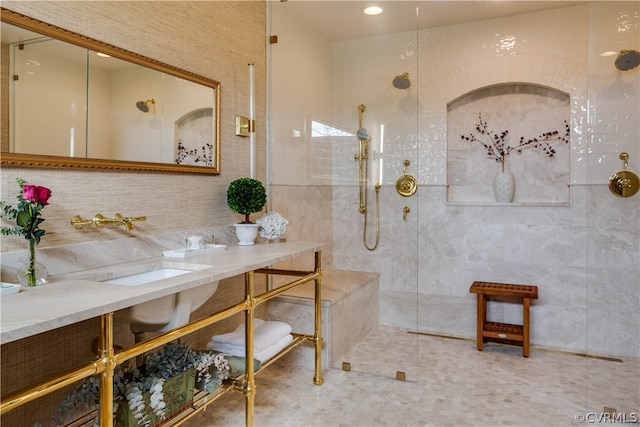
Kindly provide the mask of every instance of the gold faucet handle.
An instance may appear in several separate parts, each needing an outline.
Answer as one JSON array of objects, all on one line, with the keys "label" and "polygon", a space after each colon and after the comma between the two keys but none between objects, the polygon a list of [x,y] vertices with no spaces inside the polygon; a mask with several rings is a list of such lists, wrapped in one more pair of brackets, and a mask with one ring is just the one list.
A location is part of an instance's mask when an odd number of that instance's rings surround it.
[{"label": "gold faucet handle", "polygon": [[138,217],[127,217],[123,219],[124,224],[127,229],[127,230],[131,230],[136,227],[133,224],[134,221],[146,221],[146,216],[142,216]]},{"label": "gold faucet handle", "polygon": [[116,221],[120,222],[124,225],[127,230],[131,230],[136,227],[133,224],[134,221],[146,221],[146,216],[134,217],[123,217],[120,213],[116,213],[114,216],[114,221]]},{"label": "gold faucet handle", "polygon": [[93,223],[97,226],[102,226],[106,223],[104,222],[108,222],[108,219],[103,216],[103,215],[99,213],[95,215],[93,219]]},{"label": "gold faucet handle", "polygon": [[71,221],[72,222],[70,222],[73,227],[77,229],[81,229],[84,225],[89,225],[93,223],[93,221],[88,219],[84,219],[80,216],[79,215],[75,215]]}]

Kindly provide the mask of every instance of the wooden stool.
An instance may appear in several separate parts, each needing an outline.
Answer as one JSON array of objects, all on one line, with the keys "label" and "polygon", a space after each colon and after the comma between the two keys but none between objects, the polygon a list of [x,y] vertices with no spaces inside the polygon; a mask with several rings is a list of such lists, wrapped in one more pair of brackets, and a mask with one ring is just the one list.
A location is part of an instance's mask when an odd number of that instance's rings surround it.
[{"label": "wooden stool", "polygon": [[[490,282],[481,282],[475,281],[470,288],[470,293],[477,293],[477,349],[482,352],[485,339],[502,340],[517,342],[521,343],[524,357],[529,357],[529,317],[530,299],[538,299],[538,293],[537,286],[496,283]],[[521,298],[523,306],[523,325],[518,325],[495,322],[487,322],[486,317],[486,304],[488,296],[493,296]]]}]

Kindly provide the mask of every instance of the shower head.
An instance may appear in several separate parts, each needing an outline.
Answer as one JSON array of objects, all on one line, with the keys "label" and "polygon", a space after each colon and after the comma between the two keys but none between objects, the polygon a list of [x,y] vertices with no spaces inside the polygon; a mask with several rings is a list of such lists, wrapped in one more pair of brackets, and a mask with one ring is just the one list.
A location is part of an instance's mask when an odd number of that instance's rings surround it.
[{"label": "shower head", "polygon": [[399,75],[394,78],[392,83],[395,88],[400,89],[406,89],[410,87],[411,83],[409,79],[409,75],[408,73],[404,73],[400,75]]},{"label": "shower head", "polygon": [[146,113],[150,110],[149,109],[148,103],[155,104],[155,99],[150,99],[146,101],[139,101],[136,103],[136,107],[142,112]]},{"label": "shower head", "polygon": [[640,63],[640,52],[633,50],[623,50],[619,52],[619,53],[615,61],[615,66],[618,70],[623,71],[630,70],[637,67]]},{"label": "shower head", "polygon": [[367,130],[364,128],[360,128],[357,132],[357,136],[359,140],[364,141],[368,140],[369,138]]}]

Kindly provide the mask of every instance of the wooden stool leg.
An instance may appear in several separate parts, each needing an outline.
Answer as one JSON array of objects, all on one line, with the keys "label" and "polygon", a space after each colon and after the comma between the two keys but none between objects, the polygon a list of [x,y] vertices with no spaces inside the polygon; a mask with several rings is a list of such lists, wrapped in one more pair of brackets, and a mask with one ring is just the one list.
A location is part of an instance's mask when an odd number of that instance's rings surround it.
[{"label": "wooden stool leg", "polygon": [[478,293],[477,296],[477,349],[482,352],[483,348],[483,344],[484,340],[483,335],[484,329],[484,325],[486,318],[486,301],[484,293]]},{"label": "wooden stool leg", "polygon": [[523,298],[523,357],[529,357],[529,320],[530,298]]}]

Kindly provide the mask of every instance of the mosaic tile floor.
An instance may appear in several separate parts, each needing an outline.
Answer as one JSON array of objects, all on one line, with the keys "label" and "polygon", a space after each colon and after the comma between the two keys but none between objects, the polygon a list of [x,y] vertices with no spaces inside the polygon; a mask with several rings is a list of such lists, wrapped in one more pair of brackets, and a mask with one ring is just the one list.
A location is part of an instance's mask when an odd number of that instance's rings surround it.
[{"label": "mosaic tile floor", "polygon": [[[413,334],[393,328],[380,327],[355,347],[343,360],[351,359],[352,371],[333,369],[324,371],[325,383],[321,386],[313,385],[313,369],[287,367],[283,362],[277,362],[256,377],[255,426],[485,426],[572,426],[598,424],[593,422],[578,422],[575,418],[590,412],[589,421],[596,421],[606,406],[616,408],[622,420],[638,425],[637,415],[640,411],[640,359],[621,358],[622,362],[596,359],[532,349],[529,358],[522,358],[520,347],[486,344],[483,352],[476,351],[475,341],[452,339]],[[244,398],[240,393],[229,393],[185,424],[190,427],[243,426],[245,421]],[[406,370],[407,381],[395,381],[396,370]],[[379,374],[359,372],[362,368]]]}]

